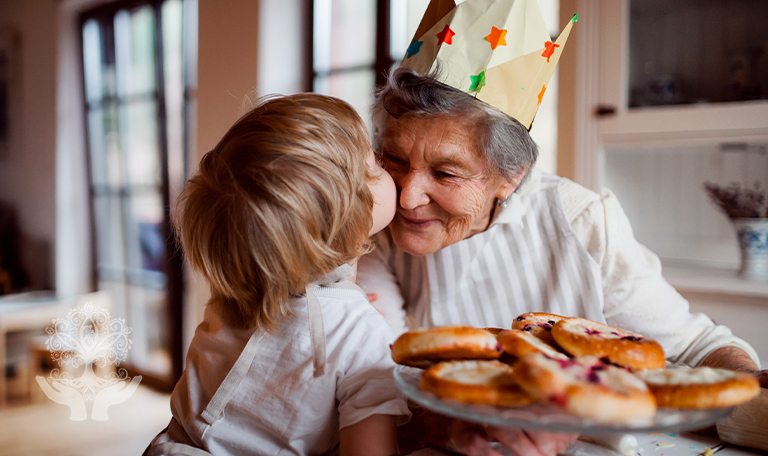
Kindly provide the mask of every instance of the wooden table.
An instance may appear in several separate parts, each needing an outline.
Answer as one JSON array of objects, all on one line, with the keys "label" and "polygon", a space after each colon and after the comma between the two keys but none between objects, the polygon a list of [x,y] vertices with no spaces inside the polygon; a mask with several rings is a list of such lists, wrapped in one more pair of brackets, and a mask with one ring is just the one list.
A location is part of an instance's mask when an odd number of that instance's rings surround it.
[{"label": "wooden table", "polygon": [[30,292],[0,297],[0,365],[2,369],[0,377],[0,407],[4,407],[6,400],[6,380],[4,375],[6,363],[6,336],[9,332],[27,330],[42,329],[51,324],[55,318],[65,317],[75,300],[71,298],[60,299],[52,292]]}]

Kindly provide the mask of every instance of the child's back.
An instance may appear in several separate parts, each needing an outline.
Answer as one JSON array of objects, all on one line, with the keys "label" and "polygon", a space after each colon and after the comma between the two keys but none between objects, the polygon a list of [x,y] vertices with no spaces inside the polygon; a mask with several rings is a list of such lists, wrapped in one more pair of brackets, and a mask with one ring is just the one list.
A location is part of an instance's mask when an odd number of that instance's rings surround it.
[{"label": "child's back", "polygon": [[[383,319],[369,304],[364,293],[349,280],[355,273],[348,264],[367,249],[374,192],[378,202],[382,185],[367,186],[374,177],[364,163],[370,150],[364,125],[347,103],[316,95],[306,94],[270,100],[241,119],[202,161],[200,173],[190,180],[181,201],[178,221],[183,245],[192,265],[208,279],[212,292],[210,304],[189,348],[186,370],[173,392],[171,403],[174,417],[166,432],[154,440],[148,454],[241,454],[319,454],[334,449],[340,440],[340,429],[361,429],[385,415],[387,424],[409,415],[394,386],[389,345],[395,337]],[[371,444],[387,447],[394,433],[366,436]],[[389,429],[376,425],[367,429]]]}]

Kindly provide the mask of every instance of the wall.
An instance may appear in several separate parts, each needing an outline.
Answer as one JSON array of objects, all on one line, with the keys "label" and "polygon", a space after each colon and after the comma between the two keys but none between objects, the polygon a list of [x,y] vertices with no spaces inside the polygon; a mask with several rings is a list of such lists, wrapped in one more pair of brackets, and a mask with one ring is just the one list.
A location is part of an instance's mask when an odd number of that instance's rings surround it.
[{"label": "wall", "polygon": [[680,145],[672,147],[605,147],[605,186],[616,194],[632,226],[635,237],[663,259],[718,268],[737,270],[740,260],[737,240],[732,223],[710,200],[704,189],[705,181],[725,186],[737,181],[749,189],[758,184],[760,189],[768,188],[768,141],[745,142],[742,147],[726,148],[713,144],[691,145]]},{"label": "wall", "polygon": [[[189,163],[193,173],[201,157],[214,146],[227,130],[240,116],[244,108],[256,94],[259,33],[259,10],[260,2],[252,0],[228,0],[226,9],[216,0],[198,0],[198,57],[197,68],[198,80],[196,114],[192,127],[196,132],[196,146],[192,145]],[[205,306],[209,295],[207,287],[203,280],[190,271],[186,281],[184,344],[186,350],[197,325],[202,319]]]},{"label": "wall", "polygon": [[56,0],[0,0],[0,30],[17,32],[20,39],[20,50],[17,61],[18,86],[10,95],[12,108],[10,123],[11,148],[4,157],[0,157],[0,199],[13,204],[16,208],[21,231],[25,238],[21,246],[27,272],[37,287],[52,287],[54,278],[55,218],[56,112],[56,56],[57,4]]},{"label": "wall", "polygon": [[56,245],[56,291],[59,296],[75,296],[92,291],[91,275],[92,259],[87,173],[86,164],[85,136],[79,23],[78,17],[80,12],[97,4],[101,0],[66,0],[58,3],[58,25],[56,91],[57,136],[56,141]]}]

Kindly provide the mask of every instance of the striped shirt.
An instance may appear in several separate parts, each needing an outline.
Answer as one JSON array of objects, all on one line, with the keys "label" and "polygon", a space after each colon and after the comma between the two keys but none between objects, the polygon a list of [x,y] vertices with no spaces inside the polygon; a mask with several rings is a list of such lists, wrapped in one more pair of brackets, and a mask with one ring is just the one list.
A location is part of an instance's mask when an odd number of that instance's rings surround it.
[{"label": "striped shirt", "polygon": [[614,195],[607,191],[595,193],[563,178],[534,172],[529,180],[519,189],[487,230],[424,256],[411,255],[397,248],[386,230],[376,237],[377,250],[359,260],[357,284],[367,292],[380,295],[374,304],[397,333],[407,328],[452,325],[509,328],[517,315],[526,312],[543,312],[587,318],[633,331],[658,341],[671,361],[696,365],[714,349],[730,345],[744,349],[759,365],[755,351],[744,341],[735,337],[727,327],[716,325],[703,314],[690,314],[687,302],[662,277],[659,259],[634,239],[629,223]]}]

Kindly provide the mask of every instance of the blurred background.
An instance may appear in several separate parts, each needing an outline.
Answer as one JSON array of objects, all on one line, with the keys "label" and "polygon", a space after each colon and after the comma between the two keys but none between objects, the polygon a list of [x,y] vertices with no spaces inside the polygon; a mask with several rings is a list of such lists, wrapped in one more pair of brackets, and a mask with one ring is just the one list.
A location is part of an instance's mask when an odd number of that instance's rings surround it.
[{"label": "blurred background", "polygon": [[[266,94],[314,91],[344,98],[368,120],[373,90],[403,55],[429,1],[423,0],[0,0],[0,367],[0,446],[2,454],[138,454],[170,418],[167,396],[183,370],[184,353],[208,299],[204,285],[188,271],[173,242],[169,210],[200,159],[254,100]],[[768,16],[768,1],[750,0],[538,0],[553,38],[578,11],[578,21],[530,132],[541,148],[540,167],[594,189],[608,187],[618,195],[640,241],[662,257],[665,276],[692,304],[751,343],[768,366],[768,342],[761,329],[768,323],[768,281],[741,278],[739,245],[731,222],[706,197],[704,182],[761,189],[768,187],[768,31],[762,23]],[[109,421],[69,422],[67,408],[42,397],[34,378],[55,367],[45,355],[45,326],[83,302],[97,302],[132,327],[132,350],[120,366],[143,381],[132,399],[111,408]]]}]

